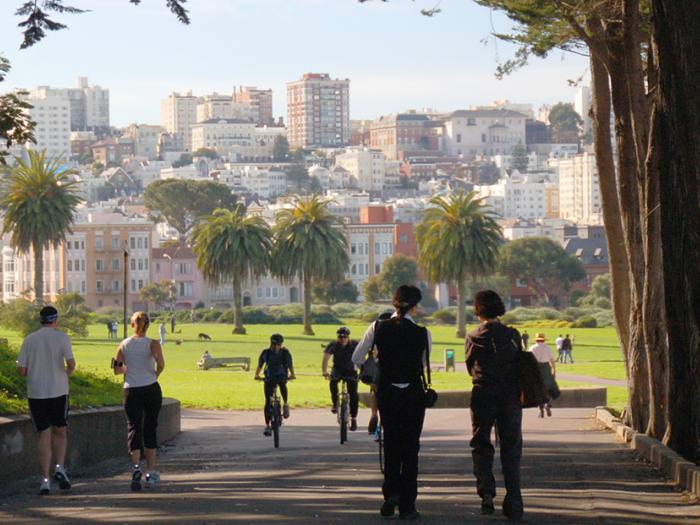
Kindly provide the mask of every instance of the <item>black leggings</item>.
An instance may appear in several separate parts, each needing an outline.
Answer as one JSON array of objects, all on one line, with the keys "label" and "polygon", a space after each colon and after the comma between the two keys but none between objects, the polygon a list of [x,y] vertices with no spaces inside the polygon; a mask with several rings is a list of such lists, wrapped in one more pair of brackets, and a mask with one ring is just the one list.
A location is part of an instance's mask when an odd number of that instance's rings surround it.
[{"label": "black leggings", "polygon": [[[352,418],[356,418],[358,413],[359,400],[358,395],[358,381],[356,376],[348,376],[343,378],[346,382],[348,394],[349,396],[350,414]],[[330,391],[333,405],[338,406],[339,391],[338,387],[341,377],[332,375],[329,384]]]},{"label": "black leggings", "polygon": [[159,412],[162,404],[162,392],[160,386],[157,382],[150,385],[141,387],[133,387],[124,389],[124,406],[128,423],[128,449],[129,453],[136,450],[143,452],[143,448],[155,449],[158,445],[156,432]]},{"label": "black leggings", "polygon": [[269,380],[264,381],[264,388],[265,400],[264,413],[266,425],[269,425],[271,417],[271,413],[272,407],[271,408],[270,398],[273,394],[274,388],[275,385],[279,386],[279,391],[284,403],[287,404],[288,396],[288,392],[286,380],[279,381]]}]

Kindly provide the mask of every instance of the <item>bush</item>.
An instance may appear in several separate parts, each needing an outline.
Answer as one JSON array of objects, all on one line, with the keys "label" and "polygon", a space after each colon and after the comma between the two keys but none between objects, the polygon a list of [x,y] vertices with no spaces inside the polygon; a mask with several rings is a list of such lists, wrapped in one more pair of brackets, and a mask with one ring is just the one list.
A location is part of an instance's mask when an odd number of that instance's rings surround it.
[{"label": "bush", "polygon": [[434,322],[445,324],[453,324],[456,322],[457,312],[457,306],[453,307],[448,307],[440,309],[436,311],[432,314],[432,318]]},{"label": "bush", "polygon": [[389,304],[384,305],[373,303],[340,303],[331,307],[334,314],[338,317],[344,319],[354,319],[365,320],[369,318],[374,319],[381,313],[388,310],[394,310]]},{"label": "bush", "polygon": [[596,308],[610,310],[612,306],[610,300],[606,298],[601,297],[596,299],[595,298],[594,305]]},{"label": "bush", "polygon": [[594,317],[597,323],[597,327],[608,327],[614,325],[614,320],[612,311],[608,310],[603,310],[593,314],[592,317]]},{"label": "bush", "polygon": [[575,305],[577,305],[579,301],[580,300],[587,295],[585,291],[580,290],[576,290],[571,293],[570,298],[570,304]]},{"label": "bush", "polygon": [[200,313],[199,311],[197,314],[197,320],[203,322],[219,322],[222,314],[221,310],[211,309],[212,310],[207,310]]},{"label": "bush", "polygon": [[575,320],[571,325],[572,328],[593,328],[597,327],[597,323],[596,318],[589,315],[585,315]]},{"label": "bush", "polygon": [[269,313],[273,319],[273,323],[284,324],[297,324],[303,322],[304,305],[300,303],[291,303],[293,304],[269,306]]},{"label": "bush", "polygon": [[223,311],[222,311],[218,321],[221,323],[228,324],[232,324],[233,322],[233,311],[232,309],[228,309]]},{"label": "bush", "polygon": [[244,324],[268,324],[273,322],[272,318],[266,310],[259,307],[245,306],[242,307],[243,315],[243,320]]}]

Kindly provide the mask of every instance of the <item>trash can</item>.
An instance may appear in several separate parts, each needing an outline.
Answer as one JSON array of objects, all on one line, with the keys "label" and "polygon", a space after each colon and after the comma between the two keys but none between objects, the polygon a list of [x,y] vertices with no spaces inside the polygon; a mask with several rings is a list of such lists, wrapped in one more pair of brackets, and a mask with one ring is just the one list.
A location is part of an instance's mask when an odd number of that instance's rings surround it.
[{"label": "trash can", "polygon": [[455,353],[454,349],[448,349],[445,349],[444,358],[444,366],[445,372],[450,371],[450,370],[455,371]]}]

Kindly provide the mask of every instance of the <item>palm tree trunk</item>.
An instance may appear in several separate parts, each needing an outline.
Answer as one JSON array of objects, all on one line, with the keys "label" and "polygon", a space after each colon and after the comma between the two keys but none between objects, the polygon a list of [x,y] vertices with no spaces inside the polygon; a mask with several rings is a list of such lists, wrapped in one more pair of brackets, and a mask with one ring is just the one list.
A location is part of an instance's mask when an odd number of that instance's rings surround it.
[{"label": "palm tree trunk", "polygon": [[233,297],[234,327],[232,331],[233,334],[245,334],[246,330],[243,324],[242,302],[241,295],[241,285],[240,281],[237,277],[233,277]]},{"label": "palm tree trunk", "polygon": [[303,335],[314,335],[314,333],[311,324],[311,299],[312,279],[305,270],[304,273],[303,279],[304,283],[304,326]]},{"label": "palm tree trunk", "polygon": [[465,302],[466,288],[464,279],[457,279],[457,317],[456,321],[457,325],[456,337],[460,338],[464,338],[466,334],[465,326],[466,322],[465,309]]},{"label": "palm tree trunk", "polygon": [[35,303],[39,306],[43,306],[44,302],[43,273],[44,266],[43,255],[43,248],[35,243],[32,246],[34,253],[34,281]]}]

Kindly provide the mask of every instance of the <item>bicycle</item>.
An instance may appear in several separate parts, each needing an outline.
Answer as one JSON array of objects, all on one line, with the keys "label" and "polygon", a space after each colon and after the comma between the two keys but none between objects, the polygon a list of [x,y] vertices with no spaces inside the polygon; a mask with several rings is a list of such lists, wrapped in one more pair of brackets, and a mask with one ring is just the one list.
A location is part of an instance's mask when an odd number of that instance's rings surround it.
[{"label": "bicycle", "polygon": [[[269,419],[273,437],[274,448],[279,448],[280,440],[280,429],[283,419],[280,398],[278,394],[278,383],[275,382],[272,393],[269,397],[269,402],[270,408]],[[265,381],[265,378],[258,378],[259,381]]]},{"label": "bicycle", "polygon": [[376,429],[373,435],[374,441],[378,444],[379,456],[379,464],[381,473],[384,474],[384,467],[383,438],[381,420],[379,420]]},{"label": "bicycle", "polygon": [[[342,445],[347,441],[348,425],[350,419],[349,400],[349,394],[347,388],[347,382],[346,378],[341,377],[337,379],[341,384],[341,390],[339,393],[339,404],[337,412],[337,419],[340,430],[340,444]],[[333,380],[333,376],[328,376],[328,380]]]}]

